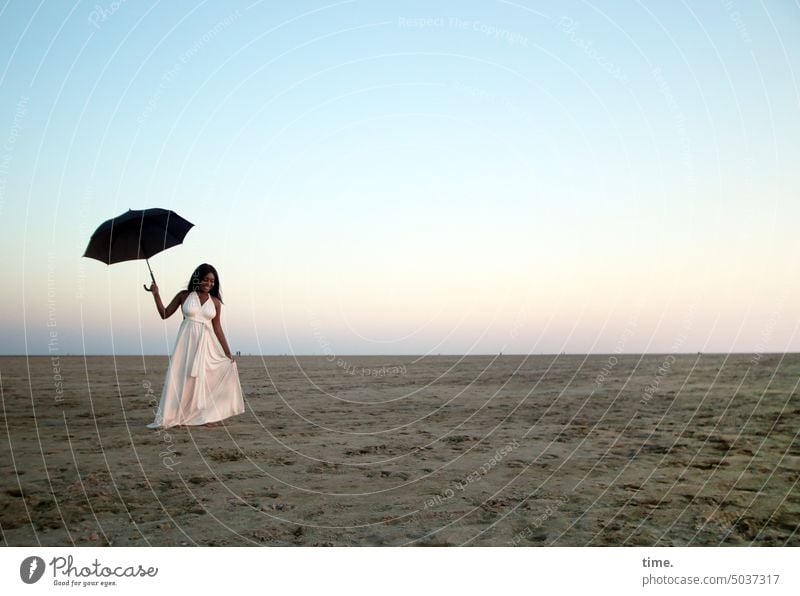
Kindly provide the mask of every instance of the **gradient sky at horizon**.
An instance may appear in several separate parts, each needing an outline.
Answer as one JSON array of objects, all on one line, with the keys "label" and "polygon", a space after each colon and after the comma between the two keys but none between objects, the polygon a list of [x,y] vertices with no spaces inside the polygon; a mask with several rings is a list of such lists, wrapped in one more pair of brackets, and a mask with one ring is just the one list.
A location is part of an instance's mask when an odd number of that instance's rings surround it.
[{"label": "gradient sky at horizon", "polygon": [[150,259],[166,303],[186,282],[196,264],[210,261],[220,272],[225,306],[222,315],[232,350],[270,354],[388,354],[686,352],[779,352],[800,350],[796,227],[800,213],[800,5],[796,2],[362,2],[92,2],[78,4],[8,1],[0,10],[0,244],[5,259],[1,354],[98,354],[171,353],[181,315],[162,322],[142,285],[149,277],[143,261],[109,266],[81,257],[91,232],[103,221],[132,208],[171,208],[195,224],[185,243]]}]

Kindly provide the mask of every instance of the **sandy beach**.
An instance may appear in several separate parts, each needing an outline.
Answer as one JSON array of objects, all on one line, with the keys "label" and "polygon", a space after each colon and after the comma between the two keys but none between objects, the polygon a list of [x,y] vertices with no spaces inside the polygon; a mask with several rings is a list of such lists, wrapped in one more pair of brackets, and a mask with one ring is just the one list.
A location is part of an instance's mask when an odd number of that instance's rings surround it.
[{"label": "sandy beach", "polygon": [[3,424],[0,526],[4,546],[114,545],[419,546],[693,546],[800,545],[800,443],[798,439],[800,354],[676,355],[360,357],[242,357],[237,359],[247,411],[218,427],[148,430],[164,379],[168,357],[1,357],[0,362]]}]

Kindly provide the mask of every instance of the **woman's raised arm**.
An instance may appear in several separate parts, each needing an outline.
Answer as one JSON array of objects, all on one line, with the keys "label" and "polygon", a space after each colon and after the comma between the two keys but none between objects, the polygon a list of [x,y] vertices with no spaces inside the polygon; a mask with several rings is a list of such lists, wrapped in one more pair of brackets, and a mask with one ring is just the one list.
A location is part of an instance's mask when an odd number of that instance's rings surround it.
[{"label": "woman's raised arm", "polygon": [[175,312],[182,303],[185,296],[188,292],[188,290],[180,290],[166,308],[161,301],[159,290],[157,285],[155,282],[150,285],[150,291],[152,292],[159,315],[162,319],[167,319]]}]

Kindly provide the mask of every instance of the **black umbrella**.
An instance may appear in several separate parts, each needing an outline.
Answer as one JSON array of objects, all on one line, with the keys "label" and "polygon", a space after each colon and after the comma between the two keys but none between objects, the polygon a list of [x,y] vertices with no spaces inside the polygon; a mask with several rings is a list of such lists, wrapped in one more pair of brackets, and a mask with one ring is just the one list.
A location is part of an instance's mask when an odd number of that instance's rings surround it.
[{"label": "black umbrella", "polygon": [[[155,281],[148,259],[155,254],[181,243],[188,232],[194,225],[170,210],[155,208],[140,210],[129,210],[125,213],[102,223],[93,234],[83,256],[96,259],[107,264],[111,264],[130,260],[145,259],[153,282]],[[149,291],[145,284],[145,289]]]}]

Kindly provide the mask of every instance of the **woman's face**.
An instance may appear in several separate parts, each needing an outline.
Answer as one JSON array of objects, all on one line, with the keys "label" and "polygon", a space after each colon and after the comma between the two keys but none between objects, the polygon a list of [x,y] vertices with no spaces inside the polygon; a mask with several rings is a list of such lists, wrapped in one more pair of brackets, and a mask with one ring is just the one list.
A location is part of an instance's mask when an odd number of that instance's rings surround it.
[{"label": "woman's face", "polygon": [[213,273],[209,271],[199,282],[200,289],[205,293],[210,292],[213,288],[215,284],[215,277]]}]

